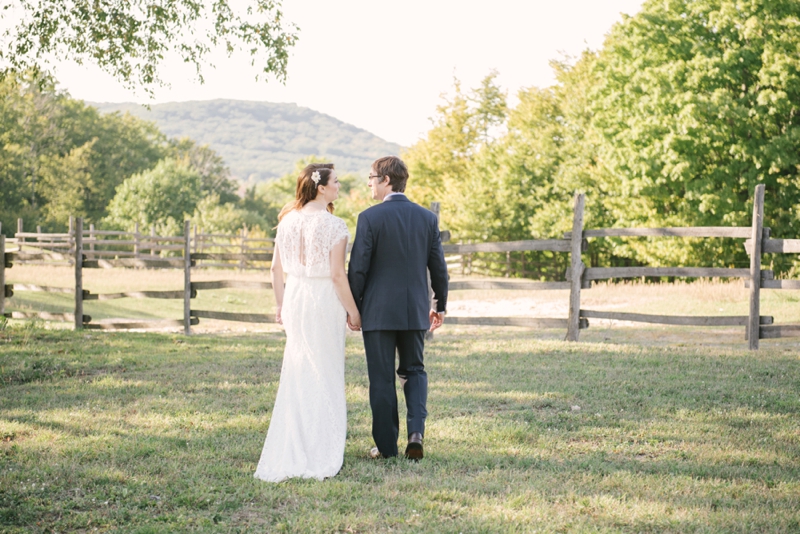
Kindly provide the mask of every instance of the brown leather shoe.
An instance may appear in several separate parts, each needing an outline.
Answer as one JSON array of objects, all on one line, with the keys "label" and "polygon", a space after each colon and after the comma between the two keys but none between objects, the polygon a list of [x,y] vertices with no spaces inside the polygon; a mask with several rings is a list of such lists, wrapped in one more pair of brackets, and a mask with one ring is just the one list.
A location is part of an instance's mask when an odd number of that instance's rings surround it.
[{"label": "brown leather shoe", "polygon": [[419,460],[423,458],[423,437],[421,433],[417,432],[414,432],[409,435],[407,447],[405,453],[406,458],[414,460]]}]

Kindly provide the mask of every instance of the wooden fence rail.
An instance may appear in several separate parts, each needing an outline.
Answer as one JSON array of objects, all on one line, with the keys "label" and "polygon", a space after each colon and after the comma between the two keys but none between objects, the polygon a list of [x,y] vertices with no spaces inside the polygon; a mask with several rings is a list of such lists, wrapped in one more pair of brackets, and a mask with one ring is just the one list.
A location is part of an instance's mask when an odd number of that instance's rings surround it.
[{"label": "wooden fence rail", "polygon": [[[153,225],[150,234],[140,233],[138,224],[133,231],[118,231],[98,230],[92,225],[82,231],[83,250],[87,261],[128,259],[152,260],[172,255],[182,257],[186,236],[158,236]],[[234,266],[240,269],[267,269],[275,239],[250,235],[245,227],[237,234],[204,233],[195,226],[190,237],[190,248],[193,253],[206,254],[195,257],[197,268]],[[74,264],[75,219],[70,219],[70,232],[62,233],[22,232],[24,221],[19,219],[17,225],[18,231],[6,246],[16,245],[18,251],[27,253],[60,254],[65,257],[47,256],[26,259],[45,262],[56,259]],[[106,267],[144,267],[146,264],[136,263],[127,265],[112,262],[100,265]]]},{"label": "wooden fence rail", "polygon": [[[584,194],[575,194],[572,231],[564,234],[564,238],[493,243],[443,244],[450,268],[470,266],[476,253],[505,253],[508,269],[512,252],[541,251],[568,254],[566,281],[537,282],[533,281],[465,280],[450,283],[450,291],[475,290],[569,290],[569,312],[566,318],[538,317],[472,317],[446,316],[445,323],[455,325],[483,325],[565,329],[567,340],[578,341],[580,329],[589,328],[589,318],[682,326],[745,326],[745,336],[751,349],[758,349],[758,340],[800,336],[800,325],[774,324],[773,317],[760,315],[760,289],[800,289],[800,280],[775,280],[771,270],[761,270],[761,255],[766,254],[800,253],[800,239],[771,239],[769,228],[764,228],[764,188],[761,184],[755,189],[752,227],[628,228],[583,229]],[[122,232],[98,230],[91,226],[87,236],[81,219],[75,219],[68,234],[23,233],[21,220],[14,239],[7,240],[0,235],[0,287],[0,313],[9,318],[40,318],[48,320],[74,321],[75,328],[104,329],[158,328],[183,326],[186,334],[202,319],[263,323],[275,322],[272,314],[236,313],[195,309],[190,304],[200,291],[234,288],[270,290],[271,283],[236,280],[191,281],[192,268],[214,266],[241,269],[254,267],[264,269],[272,259],[272,239],[248,237],[246,228],[238,235],[202,234],[186,220],[183,236],[156,236],[153,228],[150,235]],[[646,277],[742,278],[750,292],[749,315],[733,316],[669,316],[581,309],[581,290],[590,289],[593,281]],[[751,259],[750,268],[673,267],[586,267],[580,255],[588,250],[588,239],[631,236],[741,239]],[[83,288],[83,270],[94,268],[168,268],[184,270],[184,288],[171,291],[126,291],[99,295]],[[183,319],[151,321],[124,319],[96,321],[83,313],[83,302],[93,300],[113,300],[123,298],[184,299]],[[75,266],[75,287],[64,288],[27,284],[7,284],[5,271],[15,264],[67,262]],[[22,290],[75,295],[75,313],[38,313],[6,310],[6,300]],[[163,257],[153,252],[173,253],[181,249],[181,257]],[[448,232],[442,231],[443,239],[449,239]]]}]

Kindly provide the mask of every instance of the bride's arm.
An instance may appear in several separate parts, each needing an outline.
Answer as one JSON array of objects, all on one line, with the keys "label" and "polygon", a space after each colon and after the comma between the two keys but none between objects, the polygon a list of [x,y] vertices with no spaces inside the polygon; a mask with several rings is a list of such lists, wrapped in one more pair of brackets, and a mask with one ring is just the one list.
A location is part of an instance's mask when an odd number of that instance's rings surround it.
[{"label": "bride's arm", "polygon": [[331,274],[337,296],[344,307],[348,315],[348,321],[351,326],[356,329],[360,328],[361,324],[361,318],[351,291],[345,268],[345,263],[347,244],[347,239],[344,238],[331,248],[330,258]]},{"label": "bride's arm", "polygon": [[278,324],[282,324],[281,312],[284,293],[284,273],[281,262],[277,243],[275,243],[270,271],[273,290],[274,290],[277,307],[276,308],[276,321]]}]

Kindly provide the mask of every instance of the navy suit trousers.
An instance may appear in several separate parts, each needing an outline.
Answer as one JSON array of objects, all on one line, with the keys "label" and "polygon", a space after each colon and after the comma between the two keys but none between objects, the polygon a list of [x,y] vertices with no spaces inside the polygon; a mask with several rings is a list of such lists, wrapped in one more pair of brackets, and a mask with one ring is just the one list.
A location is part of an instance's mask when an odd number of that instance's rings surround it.
[{"label": "navy suit trousers", "polygon": [[399,431],[398,405],[395,382],[395,354],[398,359],[397,374],[407,379],[404,389],[407,411],[407,430],[409,435],[414,432],[424,433],[427,414],[426,406],[428,385],[427,375],[424,368],[423,355],[425,330],[375,330],[363,332],[370,385],[369,389],[370,401],[373,417],[372,434],[376,445],[384,457],[393,457],[398,455],[397,443]]}]

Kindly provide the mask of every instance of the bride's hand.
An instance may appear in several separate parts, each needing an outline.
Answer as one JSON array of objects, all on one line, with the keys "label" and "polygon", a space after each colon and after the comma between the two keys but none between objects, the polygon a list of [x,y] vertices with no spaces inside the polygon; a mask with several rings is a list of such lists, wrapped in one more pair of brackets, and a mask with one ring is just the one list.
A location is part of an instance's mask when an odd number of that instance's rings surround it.
[{"label": "bride's hand", "polygon": [[283,324],[282,320],[281,311],[281,307],[277,307],[276,311],[275,320],[277,324]]}]

